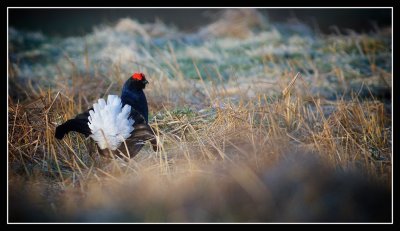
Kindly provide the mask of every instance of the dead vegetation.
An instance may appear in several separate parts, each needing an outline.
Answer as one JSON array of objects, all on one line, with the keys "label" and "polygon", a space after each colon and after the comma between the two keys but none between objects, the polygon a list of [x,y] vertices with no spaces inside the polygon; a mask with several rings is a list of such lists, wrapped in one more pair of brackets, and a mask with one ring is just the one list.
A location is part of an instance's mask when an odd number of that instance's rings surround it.
[{"label": "dead vegetation", "polygon": [[[99,156],[91,140],[72,133],[60,141],[54,138],[54,127],[90,105],[85,103],[91,97],[84,90],[78,95],[65,84],[62,91],[49,90],[30,93],[32,99],[19,103],[9,99],[9,167],[11,192],[20,190],[20,184],[30,192],[34,199],[28,200],[37,211],[43,209],[41,219],[57,221],[142,221],[146,222],[169,221],[243,221],[328,221],[344,219],[342,211],[328,211],[301,216],[292,212],[291,208],[297,200],[313,200],[312,204],[302,201],[303,206],[326,206],[322,193],[328,193],[322,185],[346,187],[370,187],[387,207],[390,202],[387,193],[391,187],[391,147],[390,118],[380,101],[359,101],[355,95],[352,101],[331,101],[298,95],[294,89],[302,75],[298,74],[287,84],[280,96],[270,98],[266,95],[259,95],[250,99],[243,96],[239,102],[210,100],[212,106],[197,110],[189,106],[181,108],[175,107],[173,102],[162,101],[163,108],[156,110],[152,98],[154,88],[146,89],[152,114],[151,125],[157,132],[161,147],[157,153],[152,153],[148,146],[136,157],[128,162],[121,159],[109,160]],[[365,215],[360,217],[348,215],[345,220],[366,221],[379,219],[372,217],[373,211],[361,201],[348,205],[354,209],[363,208]],[[291,184],[305,184],[299,189],[294,189],[287,199],[280,198],[280,191],[268,192],[273,187],[295,187]],[[308,186],[314,188],[314,194],[292,197]],[[345,192],[338,192],[336,200],[343,200],[354,192],[347,188]],[[215,99],[222,98],[224,91],[218,92],[208,87],[209,95]],[[288,212],[279,216],[271,214],[282,205]],[[156,75],[152,76],[153,87],[159,85]],[[265,206],[274,201],[282,204],[272,206]],[[119,86],[102,88],[106,92]],[[324,172],[313,175],[313,170]],[[180,88],[190,87],[181,84]]]}]

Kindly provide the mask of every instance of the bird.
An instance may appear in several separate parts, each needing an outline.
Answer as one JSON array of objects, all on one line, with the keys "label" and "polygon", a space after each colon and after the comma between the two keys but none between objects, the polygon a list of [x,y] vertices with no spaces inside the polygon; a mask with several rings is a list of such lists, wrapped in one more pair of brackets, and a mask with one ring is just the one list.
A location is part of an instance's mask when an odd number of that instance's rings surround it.
[{"label": "bird", "polygon": [[85,111],[78,114],[73,118],[56,127],[55,133],[55,137],[60,140],[67,134],[72,131],[80,133],[87,137],[91,137],[96,143],[97,149],[102,156],[111,157],[117,156],[126,159],[132,158],[137,155],[144,145],[146,141],[150,141],[154,152],[156,152],[158,148],[156,136],[153,130],[148,123],[148,105],[144,90],[148,82],[144,73],[135,73],[126,80],[123,86],[120,97],[116,95],[108,95],[107,100],[100,98],[92,107]]}]

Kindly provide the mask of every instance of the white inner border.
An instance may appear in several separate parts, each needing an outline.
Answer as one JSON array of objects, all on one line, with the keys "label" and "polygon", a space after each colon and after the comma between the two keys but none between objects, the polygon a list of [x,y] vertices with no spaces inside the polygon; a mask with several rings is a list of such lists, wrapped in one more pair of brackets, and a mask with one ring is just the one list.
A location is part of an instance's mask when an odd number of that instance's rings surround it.
[{"label": "white inner border", "polygon": [[[391,30],[392,54],[391,53],[392,61],[392,78],[391,101],[391,122],[392,134],[391,132],[392,140],[391,167],[392,177],[391,175],[392,184],[391,201],[392,205],[391,210],[392,213],[391,222],[357,223],[310,223],[305,222],[303,223],[268,223],[264,222],[250,223],[234,223],[230,222],[216,223],[201,223],[197,222],[193,223],[162,223],[165,224],[393,224],[393,167],[394,163],[393,158],[393,92],[393,52],[394,48],[393,39],[393,30],[394,26],[393,15],[393,7],[7,7],[7,77],[7,98],[8,96],[8,82],[9,58],[8,60],[9,54],[8,43],[9,39],[8,34],[9,36],[9,9],[238,9],[242,8],[261,9],[391,9],[391,18],[392,26]],[[7,146],[7,224],[160,224],[158,223],[132,223],[128,222],[114,223],[78,223],[54,222],[52,223],[48,222],[44,223],[36,222],[15,222],[9,223],[9,198],[8,187],[9,189],[8,180],[9,179],[8,172],[9,160],[8,149],[8,145]],[[9,120],[8,115],[8,99],[7,102],[7,144],[8,144],[8,134],[9,136],[8,123]]]}]

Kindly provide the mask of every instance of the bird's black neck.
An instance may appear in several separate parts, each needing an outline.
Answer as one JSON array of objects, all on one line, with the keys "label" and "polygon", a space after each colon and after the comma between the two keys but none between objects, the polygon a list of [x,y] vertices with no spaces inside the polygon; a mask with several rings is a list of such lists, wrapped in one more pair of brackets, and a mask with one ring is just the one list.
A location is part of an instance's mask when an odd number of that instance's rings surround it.
[{"label": "bird's black neck", "polygon": [[147,100],[145,95],[142,89],[132,89],[125,85],[122,91],[121,98],[123,105],[127,104],[131,106],[132,108],[131,112],[132,111],[131,115],[134,120],[135,118],[135,123],[140,123],[139,118],[138,120],[138,115],[136,115],[135,111],[139,113],[140,113],[140,115],[144,117],[146,124],[148,123],[148,111]]}]

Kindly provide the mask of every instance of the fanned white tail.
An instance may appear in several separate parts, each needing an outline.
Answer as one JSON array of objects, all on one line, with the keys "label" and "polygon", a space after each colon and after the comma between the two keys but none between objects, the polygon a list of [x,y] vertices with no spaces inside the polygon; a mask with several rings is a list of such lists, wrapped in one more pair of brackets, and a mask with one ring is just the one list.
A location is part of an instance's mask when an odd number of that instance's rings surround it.
[{"label": "fanned white tail", "polygon": [[131,118],[129,116],[131,110],[131,106],[127,104],[122,108],[121,98],[116,95],[108,95],[107,102],[103,99],[99,99],[98,102],[93,105],[94,110],[90,110],[88,120],[89,120],[88,125],[92,133],[91,137],[95,140],[98,145],[100,149],[110,148],[112,150],[116,150],[121,144],[125,140],[130,137],[130,133],[134,130],[133,125],[135,121]]}]

